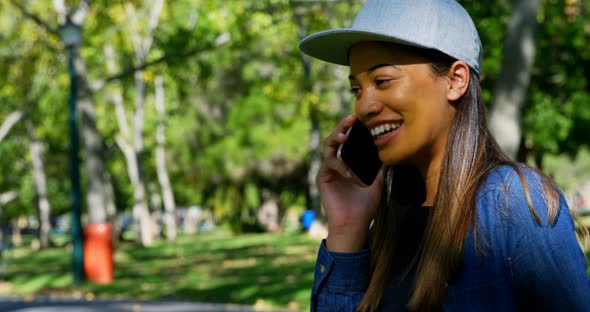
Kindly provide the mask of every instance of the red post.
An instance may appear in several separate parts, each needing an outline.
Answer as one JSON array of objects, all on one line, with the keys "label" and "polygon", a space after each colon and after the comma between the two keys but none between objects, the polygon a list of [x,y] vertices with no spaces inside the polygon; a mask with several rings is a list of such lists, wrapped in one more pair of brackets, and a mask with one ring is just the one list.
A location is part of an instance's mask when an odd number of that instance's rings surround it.
[{"label": "red post", "polygon": [[113,259],[111,237],[112,229],[109,223],[104,222],[87,225],[84,230],[85,237],[84,250],[84,269],[88,280],[100,284],[107,284],[113,281]]}]

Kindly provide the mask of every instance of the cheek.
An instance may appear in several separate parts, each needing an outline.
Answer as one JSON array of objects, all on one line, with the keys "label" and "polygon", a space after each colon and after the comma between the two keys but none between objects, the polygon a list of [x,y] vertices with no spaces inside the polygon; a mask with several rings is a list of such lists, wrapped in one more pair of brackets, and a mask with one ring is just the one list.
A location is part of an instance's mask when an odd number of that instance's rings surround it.
[{"label": "cheek", "polygon": [[432,99],[428,101],[414,103],[413,108],[406,113],[405,124],[405,132],[400,138],[400,148],[410,154],[439,145],[445,140],[454,116],[454,108],[448,102],[439,100],[437,101]]},{"label": "cheek", "polygon": [[452,112],[447,108],[433,105],[423,107],[418,111],[415,117],[415,123],[413,129],[414,135],[428,141],[422,143],[433,143],[429,141],[437,140],[442,135],[446,134],[451,124],[453,116]]},{"label": "cheek", "polygon": [[434,88],[422,89],[416,93],[416,96],[414,100],[414,108],[411,117],[415,123],[420,128],[425,132],[435,136],[440,132],[448,129],[453,118],[455,109],[447,100],[442,89],[435,87]]},{"label": "cheek", "polygon": [[395,92],[389,93],[387,101],[391,109],[403,116],[404,120],[403,130],[397,139],[393,141],[391,145],[380,151],[380,156],[385,164],[402,163],[413,158],[416,154],[430,147],[438,146],[445,139],[453,119],[455,109],[448,102],[440,90],[419,84],[414,84],[410,86],[405,85],[397,87]]}]

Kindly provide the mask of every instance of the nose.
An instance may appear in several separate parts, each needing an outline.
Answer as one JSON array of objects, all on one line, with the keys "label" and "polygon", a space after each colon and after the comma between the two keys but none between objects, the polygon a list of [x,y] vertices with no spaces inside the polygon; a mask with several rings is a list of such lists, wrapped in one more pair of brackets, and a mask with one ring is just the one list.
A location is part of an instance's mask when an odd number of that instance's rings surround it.
[{"label": "nose", "polygon": [[369,90],[362,92],[361,96],[356,100],[355,105],[355,112],[357,117],[363,120],[365,120],[371,117],[379,114],[383,108],[383,105],[373,93]]}]

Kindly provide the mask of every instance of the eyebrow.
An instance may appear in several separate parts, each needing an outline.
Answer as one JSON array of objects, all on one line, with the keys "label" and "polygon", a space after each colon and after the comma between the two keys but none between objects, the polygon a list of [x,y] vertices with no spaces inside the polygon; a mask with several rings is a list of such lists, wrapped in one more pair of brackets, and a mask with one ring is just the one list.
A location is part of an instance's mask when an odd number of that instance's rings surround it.
[{"label": "eyebrow", "polygon": [[[397,67],[393,64],[383,63],[382,64],[378,64],[373,66],[369,68],[367,72],[370,73],[379,68],[388,66]],[[350,74],[348,78],[350,79],[348,80],[354,80],[356,79],[354,75]]]}]

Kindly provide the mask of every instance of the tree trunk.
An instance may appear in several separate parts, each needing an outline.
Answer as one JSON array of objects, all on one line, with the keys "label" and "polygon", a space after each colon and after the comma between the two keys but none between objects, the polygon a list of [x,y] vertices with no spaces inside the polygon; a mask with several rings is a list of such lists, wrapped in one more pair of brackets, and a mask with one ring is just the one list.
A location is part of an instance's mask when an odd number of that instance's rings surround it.
[{"label": "tree trunk", "polygon": [[[117,142],[125,157],[130,181],[133,181],[129,168],[132,164],[130,162],[130,157],[127,153],[128,146],[128,142],[130,139],[130,132],[126,113],[123,102],[122,86],[119,81],[112,82],[113,88],[108,93],[107,98],[113,105],[115,109],[115,114],[119,131],[120,133],[117,137]],[[112,45],[107,44],[104,49],[106,66],[108,74],[113,75],[116,71],[115,53]],[[112,219],[113,229],[113,236],[116,240],[120,240],[122,228],[119,217],[118,219],[116,209],[111,208],[106,211],[111,215],[109,211],[114,210],[113,221]],[[112,187],[108,193],[112,194]]]},{"label": "tree trunk", "polygon": [[5,193],[0,193],[0,207],[5,205],[10,202],[14,200],[18,197],[18,195],[17,191],[16,191],[12,190],[14,191],[3,192]]},{"label": "tree trunk", "polygon": [[136,174],[134,185],[134,197],[135,201],[134,208],[134,213],[138,217],[142,246],[151,245],[153,241],[153,230],[151,224],[151,219],[146,199],[146,186],[143,175],[142,165],[144,149],[143,135],[144,127],[145,85],[143,78],[143,71],[139,70],[135,72],[135,92],[136,94],[135,105],[133,140],[133,152],[135,158]]},{"label": "tree trunk", "polygon": [[[133,119],[133,155],[129,152],[128,159],[134,158],[133,164],[136,168],[130,169],[133,173],[132,181],[134,188],[134,204],[133,211],[134,217],[138,225],[138,236],[142,245],[146,246],[152,244],[154,238],[153,223],[151,218],[146,200],[146,190],[145,183],[142,172],[142,161],[144,150],[143,134],[144,128],[145,84],[143,78],[143,71],[138,69],[134,72],[135,90],[135,111]],[[160,14],[163,8],[164,0],[157,0],[152,3],[147,30],[147,34],[143,37],[139,34],[138,30],[131,26],[129,29],[135,53],[136,58],[135,62],[137,66],[143,65],[153,42],[153,32],[158,24]],[[127,4],[125,7],[129,16],[133,20],[138,20],[133,4]]]},{"label": "tree trunk", "polygon": [[0,126],[0,143],[5,138],[10,131],[22,117],[23,113],[20,111],[16,111],[12,113],[7,116]]},{"label": "tree trunk", "polygon": [[[7,191],[9,192],[0,193],[0,220],[2,220],[2,217],[4,206],[5,205],[11,201],[17,198],[18,194],[16,191]],[[0,243],[3,242],[3,230],[1,222],[0,225],[0,235],[2,235],[2,239],[0,239]]]},{"label": "tree trunk", "polygon": [[278,194],[277,194],[272,191],[267,189],[262,189],[262,196],[263,202],[257,213],[257,219],[258,223],[265,231],[270,232],[275,232],[275,233],[280,231],[280,225],[279,223],[280,219],[279,198]]},{"label": "tree trunk", "polygon": [[117,211],[115,203],[115,197],[112,182],[112,178],[108,171],[104,171],[104,178],[106,182],[107,180],[106,187],[106,195],[105,193],[106,202],[107,206],[106,207],[107,221],[112,224],[112,223],[116,221],[117,213]]},{"label": "tree trunk", "polygon": [[162,76],[157,76],[155,80],[155,103],[158,114],[158,123],[156,135],[156,140],[157,144],[155,157],[156,161],[156,166],[158,179],[162,193],[164,208],[165,212],[163,217],[166,228],[166,236],[169,241],[175,241],[177,233],[176,222],[176,209],[175,200],[168,173],[166,165],[165,148],[166,143],[165,138],[165,123],[166,119],[165,104],[165,99],[163,81]]},{"label": "tree trunk", "polygon": [[[336,104],[339,108],[340,114],[339,118],[343,118],[351,114],[351,109],[353,108],[349,88],[345,84],[339,83],[333,86],[328,86],[328,88],[334,88],[338,90],[338,97],[337,99],[338,103]],[[343,76],[344,77],[348,76],[348,74],[344,68],[345,67],[338,66],[333,69],[335,80],[337,81],[341,80]]]},{"label": "tree trunk", "polygon": [[525,101],[535,56],[535,35],[537,23],[536,16],[541,4],[541,0],[528,0],[518,1],[514,0],[512,4],[512,13],[506,34],[501,69],[497,81],[490,116],[490,128],[500,145],[511,158],[516,158],[522,133],[521,126],[521,111]]},{"label": "tree trunk", "polygon": [[199,230],[199,224],[203,216],[203,211],[201,207],[197,206],[190,206],[185,210],[183,220],[183,227],[185,234],[196,234]]},{"label": "tree trunk", "polygon": [[133,187],[134,202],[133,209],[133,216],[134,222],[137,226],[137,241],[144,246],[150,246],[153,242],[153,234],[149,212],[147,204],[145,200],[146,196],[145,184],[143,182],[140,175],[137,155],[134,148],[128,144],[119,135],[116,139],[119,146],[123,152],[126,160],[129,177]]},{"label": "tree trunk", "polygon": [[91,223],[107,222],[107,207],[115,204],[109,201],[108,190],[112,188],[112,185],[108,185],[110,181],[106,179],[106,168],[104,158],[104,147],[103,140],[96,126],[96,119],[94,103],[91,91],[87,83],[84,63],[76,52],[76,73],[78,76],[79,85],[78,96],[78,111],[80,115],[80,121],[81,137],[85,156],[84,161],[86,170],[87,186],[87,192],[86,196],[87,200],[88,222]]},{"label": "tree trunk", "polygon": [[163,228],[164,230],[163,219],[164,213],[162,208],[162,198],[159,193],[155,184],[151,182],[148,187],[148,191],[150,200],[151,216],[154,225],[153,228],[154,235],[159,238],[163,238]]},{"label": "tree trunk", "polygon": [[307,177],[309,197],[309,203],[308,207],[312,209],[316,212],[316,216],[324,216],[323,211],[321,208],[321,204],[320,195],[316,183],[316,179],[321,163],[320,145],[321,143],[321,133],[319,127],[319,122],[316,118],[312,117],[311,124],[312,122],[311,137],[309,146],[310,150],[309,165],[309,169]]},{"label": "tree trunk", "polygon": [[[153,242],[154,234],[151,225],[148,206],[146,200],[146,191],[145,184],[142,178],[141,169],[141,156],[143,152],[144,94],[144,84],[141,70],[135,73],[136,96],[134,120],[133,125],[133,138],[127,120],[127,116],[124,108],[122,90],[117,82],[109,97],[114,106],[120,133],[116,139],[118,145],[123,152],[126,160],[128,174],[133,187],[134,198],[133,213],[134,222],[137,226],[137,241],[144,246],[150,246]],[[109,45],[105,47],[105,57],[107,65],[107,71],[113,74],[116,70],[113,47]],[[133,145],[127,142],[133,140]]]},{"label": "tree trunk", "polygon": [[[109,202],[108,189],[112,188],[111,181],[106,179],[105,173],[106,169],[104,162],[104,147],[103,140],[96,126],[96,120],[93,95],[87,79],[85,64],[79,53],[79,49],[75,49],[74,56],[74,64],[76,77],[78,82],[77,99],[77,110],[79,114],[81,138],[85,155],[84,159],[87,179],[87,203],[88,219],[89,223],[105,222],[107,218],[107,207],[115,203]],[[63,26],[69,17],[74,24],[82,27],[90,9],[90,0],[80,0],[78,5],[75,10],[71,11],[66,4],[64,0],[53,0],[54,8],[57,14],[60,27]]]},{"label": "tree trunk", "polygon": [[[309,103],[310,107],[310,117],[311,129],[309,147],[310,152],[308,162],[309,167],[307,177],[308,208],[314,211],[319,220],[323,221],[325,219],[323,210],[321,206],[321,201],[319,191],[316,184],[316,177],[321,164],[321,133],[320,129],[317,109],[313,103]],[[304,74],[302,83],[304,92],[308,93],[313,92],[312,88],[311,65],[310,57],[303,54],[301,56],[302,65]],[[301,40],[306,36],[307,32],[303,19],[303,12],[297,10],[294,15],[299,27],[299,36]]]},{"label": "tree trunk", "polygon": [[27,131],[29,138],[29,143],[33,173],[33,183],[35,190],[40,227],[39,234],[40,248],[46,248],[50,247],[51,221],[51,209],[48,197],[46,171],[45,173],[43,158],[43,152],[44,148],[43,143],[37,139],[34,130],[34,126],[31,119],[27,117],[26,122]]},{"label": "tree trunk", "polygon": [[19,219],[22,217],[19,217],[12,220],[11,219],[11,223],[12,233],[11,234],[13,246],[21,246],[22,242],[22,238],[20,224]]},{"label": "tree trunk", "polygon": [[[6,263],[4,261],[4,250],[5,244],[4,239],[5,241],[4,232],[4,225],[1,221],[0,223],[0,266],[2,263]],[[0,220],[2,220],[2,212],[3,208],[1,202],[0,204]],[[5,272],[5,268],[2,268],[2,272]]]},{"label": "tree trunk", "polygon": [[107,217],[107,221],[111,226],[111,239],[114,249],[119,242],[119,238],[121,233],[121,226],[119,218],[118,220],[117,209],[115,203],[115,198],[112,181],[112,178],[109,172],[105,171],[105,178],[108,182],[106,192],[107,204],[106,211]]},{"label": "tree trunk", "polygon": [[[10,192],[0,193],[0,222],[2,219],[2,217],[4,206],[5,205],[11,201],[17,198],[17,196],[18,196],[16,191],[8,191]],[[0,223],[0,244],[4,242],[4,234],[3,225],[4,224]]]}]

